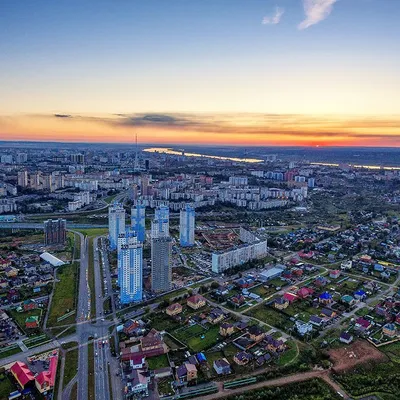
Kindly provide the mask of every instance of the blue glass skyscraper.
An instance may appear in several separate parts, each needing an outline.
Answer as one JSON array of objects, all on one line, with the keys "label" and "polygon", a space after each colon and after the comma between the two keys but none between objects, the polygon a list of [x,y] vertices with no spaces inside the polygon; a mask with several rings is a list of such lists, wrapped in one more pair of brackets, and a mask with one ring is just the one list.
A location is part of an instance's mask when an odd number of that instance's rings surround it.
[{"label": "blue glass skyscraper", "polygon": [[122,204],[115,201],[109,208],[109,234],[110,248],[114,251],[117,247],[119,234],[125,232],[125,210]]},{"label": "blue glass skyscraper", "polygon": [[180,211],[180,245],[184,247],[192,246],[196,243],[194,242],[195,226],[195,211],[193,207],[188,204],[184,207],[186,208]]},{"label": "blue glass skyscraper", "polygon": [[151,229],[151,237],[154,238],[164,237],[169,236],[169,207],[167,206],[159,206],[155,211],[155,216],[153,222],[152,220]]},{"label": "blue glass skyscraper", "polygon": [[131,226],[133,230],[137,233],[138,241],[144,243],[145,239],[145,206],[143,205],[137,205],[131,208]]},{"label": "blue glass skyscraper", "polygon": [[138,240],[136,232],[128,230],[124,233],[119,235],[118,242],[118,282],[120,289],[120,303],[125,304],[141,301],[143,296],[142,290],[143,282],[143,245]]}]

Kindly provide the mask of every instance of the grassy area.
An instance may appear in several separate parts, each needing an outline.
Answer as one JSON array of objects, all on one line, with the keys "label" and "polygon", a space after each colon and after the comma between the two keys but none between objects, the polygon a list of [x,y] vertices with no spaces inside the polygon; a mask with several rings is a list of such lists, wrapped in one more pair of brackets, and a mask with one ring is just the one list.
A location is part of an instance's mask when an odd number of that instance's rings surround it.
[{"label": "grassy area", "polygon": [[147,362],[149,367],[149,369],[153,370],[161,368],[168,367],[169,365],[167,355],[164,354],[156,357],[147,358]]},{"label": "grassy area", "polygon": [[298,355],[298,348],[296,342],[292,341],[288,341],[287,344],[290,348],[284,352],[279,358],[278,363],[278,365],[283,366],[293,362],[297,357]]},{"label": "grassy area", "polygon": [[225,397],[225,399],[232,400],[250,400],[254,399],[273,400],[283,399],[288,400],[337,400],[342,398],[336,393],[323,381],[319,379],[313,379],[308,381],[289,384],[288,385],[264,388],[248,391],[240,395],[233,395]]},{"label": "grassy area", "polygon": [[62,348],[66,350],[73,348],[77,346],[78,346],[78,342],[74,341],[70,342],[62,344]]},{"label": "grassy area", "polygon": [[271,325],[280,329],[288,329],[290,326],[290,322],[289,318],[269,307],[263,304],[253,308],[249,311],[244,313],[261,321]]},{"label": "grassy area", "polygon": [[61,321],[57,322],[57,318],[61,317],[75,308],[77,296],[77,283],[79,278],[78,273],[78,263],[76,263],[59,267],[57,271],[57,279],[60,280],[56,284],[52,300],[47,323],[48,327],[60,325],[64,325],[75,322],[76,316],[75,314]]},{"label": "grassy area", "polygon": [[[64,387],[70,382],[77,373],[79,349],[73,349],[75,350],[71,350],[66,353],[66,357],[63,383]],[[76,345],[78,344],[74,342],[72,342]]]},{"label": "grassy area", "polygon": [[38,316],[39,318],[39,325],[41,325],[43,321],[42,320],[42,315],[44,310],[40,308],[24,312],[18,312],[14,309],[8,311],[9,314],[12,318],[15,321],[22,331],[28,334],[30,330],[30,329],[25,328],[25,322],[28,317],[34,316]]},{"label": "grassy area", "polygon": [[89,400],[94,400],[95,398],[95,382],[94,361],[94,346],[91,342],[88,346],[88,396]]},{"label": "grassy area", "polygon": [[400,379],[400,365],[392,362],[386,362],[388,363],[377,364],[370,366],[367,365],[350,372],[349,371],[344,374],[336,375],[335,378],[344,388],[347,392],[353,396],[367,397],[372,393],[379,392],[385,393],[388,395],[399,395]]},{"label": "grassy area", "polygon": [[0,377],[0,399],[8,399],[9,394],[15,390],[16,390],[16,388],[12,383],[8,377],[7,377],[3,374],[1,374]]},{"label": "grassy area", "polygon": [[28,348],[31,348],[39,346],[52,340],[51,339],[51,338],[44,334],[35,337],[31,337],[22,341]]},{"label": "grassy area", "polygon": [[16,347],[0,352],[0,359],[5,358],[6,358],[15,354],[22,352],[22,351],[19,346],[16,346]]},{"label": "grassy area", "polygon": [[108,234],[108,228],[93,228],[89,229],[82,229],[76,230],[87,236],[92,238],[94,237]]},{"label": "grassy area", "polygon": [[213,326],[208,330],[199,335],[189,338],[186,342],[191,349],[196,352],[199,352],[209,348],[218,343],[219,339],[219,326]]},{"label": "grassy area", "polygon": [[91,297],[91,303],[90,301],[91,307],[90,312],[93,317],[96,315],[96,311],[95,290],[95,284],[94,263],[94,253],[93,238],[89,238],[89,245],[88,250],[89,254],[88,267],[88,279]]},{"label": "grassy area", "polygon": [[392,361],[397,363],[400,364],[400,341],[393,343],[380,347],[379,349],[387,355],[391,360]]}]

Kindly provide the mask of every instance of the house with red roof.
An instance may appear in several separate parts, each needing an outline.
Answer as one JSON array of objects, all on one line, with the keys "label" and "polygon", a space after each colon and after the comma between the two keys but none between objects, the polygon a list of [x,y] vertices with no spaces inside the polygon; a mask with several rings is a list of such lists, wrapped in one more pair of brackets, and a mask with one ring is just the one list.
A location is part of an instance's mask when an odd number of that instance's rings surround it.
[{"label": "house with red roof", "polygon": [[298,290],[296,294],[300,299],[304,299],[311,296],[314,292],[314,290],[310,288],[304,287],[302,287],[302,288]]},{"label": "house with red roof", "polygon": [[23,388],[34,381],[34,379],[35,379],[33,374],[25,363],[18,361],[11,366],[10,371],[13,376],[16,380],[21,388]]},{"label": "house with red roof", "polygon": [[198,294],[195,294],[187,299],[187,306],[191,308],[196,310],[206,305],[206,299],[202,296]]},{"label": "house with red roof", "polygon": [[286,292],[283,296],[283,298],[289,302],[290,304],[297,300],[298,299],[297,295],[294,294],[289,292]]},{"label": "house with red roof", "polygon": [[49,370],[41,372],[37,375],[35,379],[35,383],[36,387],[40,393],[43,393],[53,389],[55,382],[56,374],[57,372],[58,356],[52,356],[49,360]]},{"label": "house with red roof", "polygon": [[361,317],[360,317],[356,320],[355,327],[358,329],[362,331],[367,331],[372,325],[373,324],[369,321]]},{"label": "house with red roof", "polygon": [[341,271],[339,270],[334,270],[330,271],[329,277],[333,279],[335,279],[339,278],[339,277],[341,273]]}]

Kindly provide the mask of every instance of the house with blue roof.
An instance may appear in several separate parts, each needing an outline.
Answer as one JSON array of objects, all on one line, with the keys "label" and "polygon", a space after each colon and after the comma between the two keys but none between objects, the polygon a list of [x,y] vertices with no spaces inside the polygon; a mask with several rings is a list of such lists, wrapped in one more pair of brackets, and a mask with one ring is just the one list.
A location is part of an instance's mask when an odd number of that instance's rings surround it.
[{"label": "house with blue roof", "polygon": [[365,300],[367,296],[365,291],[361,290],[359,290],[354,293],[354,298],[360,301],[361,301]]},{"label": "house with blue roof", "polygon": [[330,304],[333,300],[332,295],[328,292],[323,292],[319,297],[319,302],[323,304]]}]

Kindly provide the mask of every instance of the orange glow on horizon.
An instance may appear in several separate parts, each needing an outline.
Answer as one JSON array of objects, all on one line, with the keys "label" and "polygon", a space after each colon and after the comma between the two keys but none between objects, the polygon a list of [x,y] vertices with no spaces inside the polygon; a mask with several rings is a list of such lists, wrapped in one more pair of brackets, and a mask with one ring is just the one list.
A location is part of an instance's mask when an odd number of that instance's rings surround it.
[{"label": "orange glow on horizon", "polygon": [[135,143],[135,133],[138,134],[139,142],[149,144],[204,144],[250,146],[368,146],[400,147],[400,117],[374,118],[315,117],[286,115],[276,116],[250,115],[239,115],[209,116],[180,116],[176,123],[152,121],[148,124],[130,125],[130,118],[110,116],[104,117],[91,117],[73,116],[57,117],[50,115],[26,115],[0,118],[0,140],[35,141],[89,142]]}]

